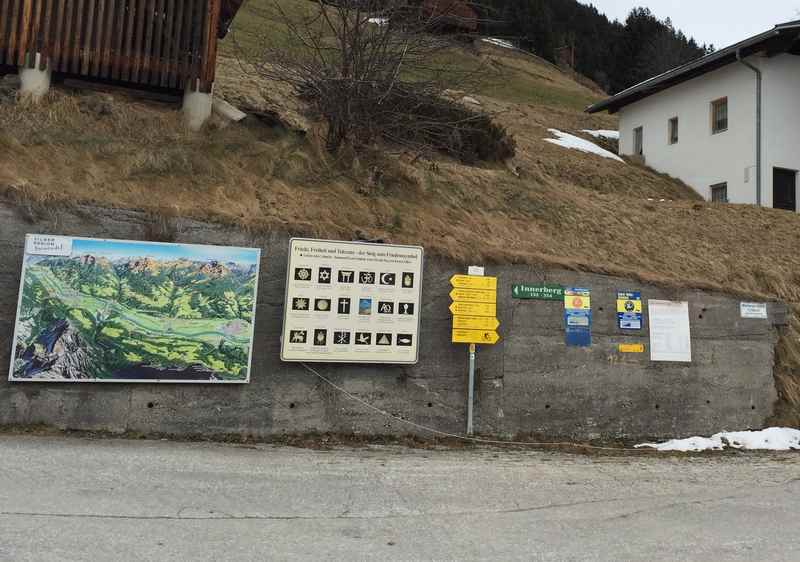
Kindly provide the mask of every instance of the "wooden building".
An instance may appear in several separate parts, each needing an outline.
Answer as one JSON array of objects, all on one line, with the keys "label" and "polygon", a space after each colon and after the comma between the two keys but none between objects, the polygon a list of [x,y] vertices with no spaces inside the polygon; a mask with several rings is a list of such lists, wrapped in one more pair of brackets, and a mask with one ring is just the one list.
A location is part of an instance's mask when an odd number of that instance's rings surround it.
[{"label": "wooden building", "polygon": [[214,82],[218,39],[224,36],[234,16],[242,4],[242,0],[0,0],[0,71],[38,68],[62,77],[76,77],[84,80],[122,85],[135,88],[210,93]]}]

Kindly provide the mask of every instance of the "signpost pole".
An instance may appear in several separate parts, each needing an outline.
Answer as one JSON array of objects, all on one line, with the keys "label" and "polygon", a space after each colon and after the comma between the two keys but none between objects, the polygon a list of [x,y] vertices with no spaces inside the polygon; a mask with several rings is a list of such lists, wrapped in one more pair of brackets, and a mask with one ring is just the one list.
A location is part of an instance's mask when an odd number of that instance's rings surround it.
[{"label": "signpost pole", "polygon": [[467,415],[467,435],[472,436],[473,434],[473,410],[474,394],[475,372],[476,350],[476,344],[470,344],[469,349],[469,373]]}]

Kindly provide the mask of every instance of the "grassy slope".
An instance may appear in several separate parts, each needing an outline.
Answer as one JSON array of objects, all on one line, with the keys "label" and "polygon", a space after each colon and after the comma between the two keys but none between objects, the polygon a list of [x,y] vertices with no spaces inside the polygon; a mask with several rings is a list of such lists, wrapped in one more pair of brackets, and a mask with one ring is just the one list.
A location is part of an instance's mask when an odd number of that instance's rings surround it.
[{"label": "grassy slope", "polygon": [[[506,166],[469,167],[448,160],[424,161],[402,153],[354,157],[346,154],[335,162],[317,148],[318,125],[308,122],[298,101],[285,88],[246,76],[233,58],[220,60],[218,92],[240,104],[278,112],[293,125],[309,129],[308,137],[272,130],[255,123],[192,135],[182,131],[175,110],[115,98],[110,116],[93,110],[95,97],[55,94],[46,105],[30,109],[0,104],[0,190],[13,198],[38,201],[79,200],[236,223],[257,229],[274,228],[310,236],[352,238],[356,231],[390,241],[425,244],[427,252],[465,261],[508,262],[563,266],[619,274],[667,284],[705,287],[787,300],[800,310],[800,255],[785,248],[800,247],[800,217],[787,212],[733,205],[715,205],[701,201],[686,186],[648,170],[544,143],[548,126],[575,132],[585,128],[616,128],[614,117],[587,115],[581,109],[598,95],[541,60],[483,44],[478,54],[466,50],[457,54],[470,64],[483,62],[488,82],[475,95],[517,137],[518,157]],[[778,384],[783,400],[780,422],[800,424],[800,324],[795,316],[779,350]],[[255,0],[240,14],[237,26],[250,30],[260,28]],[[385,172],[379,188],[369,187],[367,179],[374,167]],[[253,45],[240,31],[240,42]],[[229,41],[222,53],[234,52]]]}]

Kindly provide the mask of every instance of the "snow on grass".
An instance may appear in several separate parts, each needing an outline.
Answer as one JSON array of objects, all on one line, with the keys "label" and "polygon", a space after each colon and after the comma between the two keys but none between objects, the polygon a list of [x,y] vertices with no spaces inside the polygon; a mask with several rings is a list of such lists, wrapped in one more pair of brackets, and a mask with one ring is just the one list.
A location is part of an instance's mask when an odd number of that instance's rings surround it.
[{"label": "snow on grass", "polygon": [[557,137],[556,139],[543,139],[553,144],[567,148],[595,154],[624,163],[620,157],[608,151],[589,141],[567,133],[562,132],[556,129],[551,128],[547,130],[553,135]]},{"label": "snow on grass", "polygon": [[483,38],[482,41],[499,47],[510,49],[517,49],[511,42],[504,40],[496,38]]},{"label": "snow on grass", "polygon": [[586,133],[596,138],[603,138],[615,140],[619,140],[620,136],[619,131],[613,130],[582,130],[582,132]]},{"label": "snow on grass", "polygon": [[662,451],[674,451],[693,452],[711,450],[721,450],[728,448],[754,450],[770,450],[777,451],[800,450],[800,430],[787,428],[779,428],[775,427],[759,431],[725,432],[718,433],[709,438],[701,437],[695,437],[671,440],[660,444],[648,443],[636,445],[636,448],[652,448]]},{"label": "snow on grass", "polygon": [[368,19],[368,23],[374,24],[380,26],[385,26],[389,24],[389,19],[387,18],[377,17],[373,17]]}]

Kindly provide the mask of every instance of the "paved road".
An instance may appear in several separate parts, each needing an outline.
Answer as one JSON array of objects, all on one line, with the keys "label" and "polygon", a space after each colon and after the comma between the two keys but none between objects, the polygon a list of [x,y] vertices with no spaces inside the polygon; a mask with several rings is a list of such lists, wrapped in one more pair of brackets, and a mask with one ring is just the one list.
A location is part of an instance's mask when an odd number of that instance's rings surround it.
[{"label": "paved road", "polygon": [[421,451],[393,447],[315,451],[269,446],[245,446],[0,435],[0,560],[404,560],[587,560],[800,561],[800,456],[795,454],[678,458],[595,458],[557,453],[496,451]]}]

